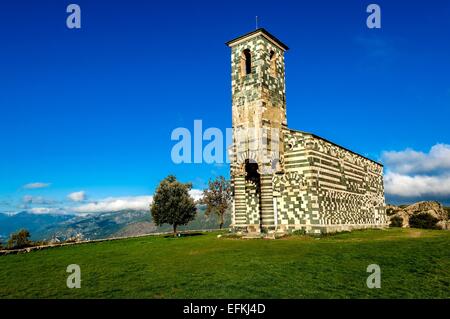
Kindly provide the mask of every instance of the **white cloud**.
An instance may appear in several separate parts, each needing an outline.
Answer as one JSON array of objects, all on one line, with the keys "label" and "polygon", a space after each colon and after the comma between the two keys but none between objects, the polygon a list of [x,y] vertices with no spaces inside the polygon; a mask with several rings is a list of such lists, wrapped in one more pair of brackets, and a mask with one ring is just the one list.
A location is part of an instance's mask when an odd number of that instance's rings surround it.
[{"label": "white cloud", "polygon": [[437,144],[432,147],[428,153],[421,152],[410,149],[407,149],[403,151],[394,151],[384,152],[382,156],[385,163],[389,168],[392,171],[403,174],[411,174],[430,173],[442,170],[450,170],[450,145],[444,144]]},{"label": "white cloud", "polygon": [[[68,201],[64,202],[46,199],[42,197],[38,196],[25,195],[22,199],[24,205],[23,210],[33,214],[59,214],[78,215],[108,212],[115,212],[123,210],[149,210],[150,205],[152,202],[153,196],[138,196],[112,197],[96,200],[85,201],[87,197],[84,191],[71,193],[67,197],[73,202],[71,203]],[[189,192],[196,201],[202,197],[202,190],[194,189]],[[29,207],[35,205],[49,205],[47,206]],[[4,211],[0,213],[7,213]]]},{"label": "white cloud", "polygon": [[56,214],[66,214],[66,212],[64,209],[51,207],[34,207],[27,210],[28,213],[39,215]]},{"label": "white cloud", "polygon": [[150,205],[152,201],[152,196],[136,196],[134,197],[111,197],[100,200],[75,207],[72,210],[76,212],[83,213],[93,213],[110,212],[114,212],[122,210],[148,210]]},{"label": "white cloud", "polygon": [[428,153],[407,149],[403,151],[394,151],[384,152],[382,156],[387,172],[384,179],[385,183],[385,190],[388,195],[404,197],[443,197],[450,196],[450,145],[444,144],[437,144],[432,147]]},{"label": "white cloud", "polygon": [[[127,197],[110,197],[91,202],[71,208],[72,211],[79,213],[94,213],[111,212],[115,212],[123,210],[149,210],[151,204],[154,196],[129,196]],[[200,190],[194,189],[190,191],[190,195],[196,200],[202,197],[202,191]]]},{"label": "white cloud", "polygon": [[193,196],[193,199],[197,201],[198,200],[202,198],[203,196],[203,191],[201,190],[196,189],[192,189],[189,193],[192,198]]},{"label": "white cloud", "polygon": [[436,176],[416,175],[412,176],[390,172],[385,175],[385,190],[387,194],[404,197],[412,197],[435,196],[441,197],[444,196],[450,196],[450,175]]},{"label": "white cloud", "polygon": [[45,188],[50,186],[50,183],[34,182],[36,183],[30,183],[23,186],[24,189],[36,189]]},{"label": "white cloud", "polygon": [[80,202],[86,200],[87,197],[85,192],[84,191],[80,191],[78,192],[74,192],[68,195],[67,197],[71,200],[75,202]]}]

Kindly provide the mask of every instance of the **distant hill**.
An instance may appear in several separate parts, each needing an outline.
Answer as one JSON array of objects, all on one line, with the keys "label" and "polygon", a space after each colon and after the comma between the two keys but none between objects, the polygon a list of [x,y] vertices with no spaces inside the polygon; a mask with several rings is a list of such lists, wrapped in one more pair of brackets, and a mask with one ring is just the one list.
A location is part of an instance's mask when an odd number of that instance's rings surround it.
[{"label": "distant hill", "polygon": [[[132,236],[157,232],[172,231],[171,225],[165,225],[158,227],[152,222],[151,213],[147,210],[124,210],[126,211],[108,212],[76,216],[68,215],[33,214],[26,211],[13,215],[0,214],[0,241],[5,242],[11,233],[23,228],[30,230],[33,240],[57,240],[61,241],[76,237],[86,239],[98,239],[123,236]],[[179,227],[179,230],[209,229],[218,228],[219,223],[216,216],[207,217],[204,212],[204,208],[199,205],[196,219],[187,225]],[[230,218],[229,214],[225,226],[226,228],[230,223]]]},{"label": "distant hill", "polygon": [[0,214],[0,241],[6,241],[10,234],[20,229],[25,228],[29,230],[35,240],[40,239],[39,236],[46,232],[46,229],[54,225],[58,225],[63,223],[73,218],[73,216],[65,215],[36,214],[32,214],[24,211],[13,215]]}]

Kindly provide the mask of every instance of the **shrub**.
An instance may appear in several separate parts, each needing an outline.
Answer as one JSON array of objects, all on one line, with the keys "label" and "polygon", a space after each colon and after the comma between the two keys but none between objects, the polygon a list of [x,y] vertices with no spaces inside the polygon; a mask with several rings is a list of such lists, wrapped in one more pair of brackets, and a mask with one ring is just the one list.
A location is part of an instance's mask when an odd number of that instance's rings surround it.
[{"label": "shrub", "polygon": [[19,231],[10,235],[10,238],[8,242],[8,248],[11,249],[18,249],[25,248],[31,246],[32,246],[32,241],[29,240],[30,236],[29,230],[23,229]]},{"label": "shrub", "polygon": [[292,233],[292,235],[306,235],[306,230],[304,229],[296,229],[298,230],[294,230]]},{"label": "shrub", "polygon": [[420,213],[410,217],[409,221],[410,227],[416,228],[429,229],[438,229],[437,225],[436,225],[439,220],[428,213]]},{"label": "shrub", "polygon": [[403,218],[399,216],[396,216],[392,217],[390,221],[390,225],[388,226],[393,227],[402,227],[403,225]]}]

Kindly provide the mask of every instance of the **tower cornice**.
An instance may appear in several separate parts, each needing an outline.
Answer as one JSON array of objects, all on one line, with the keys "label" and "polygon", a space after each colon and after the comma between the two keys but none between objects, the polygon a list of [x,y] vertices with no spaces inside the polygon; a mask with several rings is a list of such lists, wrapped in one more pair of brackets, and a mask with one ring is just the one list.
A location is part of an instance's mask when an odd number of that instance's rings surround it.
[{"label": "tower cornice", "polygon": [[226,45],[230,47],[248,40],[254,37],[262,35],[263,36],[270,41],[276,45],[281,49],[285,51],[289,50],[288,46],[282,42],[277,38],[263,28],[260,28],[233,39],[225,43]]}]

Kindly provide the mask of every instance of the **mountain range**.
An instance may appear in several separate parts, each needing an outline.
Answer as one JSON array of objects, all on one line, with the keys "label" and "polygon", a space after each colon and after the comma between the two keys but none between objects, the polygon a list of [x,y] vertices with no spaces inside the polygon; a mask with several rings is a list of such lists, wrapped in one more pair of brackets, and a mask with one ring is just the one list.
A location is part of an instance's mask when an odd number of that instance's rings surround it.
[{"label": "mountain range", "polygon": [[[71,238],[94,239],[100,239],[114,237],[124,237],[159,232],[171,231],[172,227],[166,224],[161,226],[157,226],[153,223],[151,215],[148,210],[124,210],[122,211],[75,215],[39,214],[34,214],[27,211],[23,211],[15,214],[0,214],[0,242],[6,242],[10,234],[21,229],[27,229],[31,234],[31,240],[58,241],[63,241]],[[219,227],[219,223],[216,216],[206,216],[204,207],[199,205],[196,218],[187,225],[177,228],[181,230],[213,229]],[[228,213],[224,227],[227,227],[230,223],[230,217]]]}]

